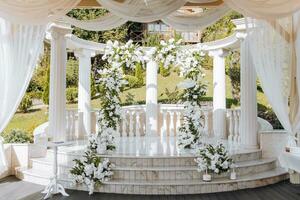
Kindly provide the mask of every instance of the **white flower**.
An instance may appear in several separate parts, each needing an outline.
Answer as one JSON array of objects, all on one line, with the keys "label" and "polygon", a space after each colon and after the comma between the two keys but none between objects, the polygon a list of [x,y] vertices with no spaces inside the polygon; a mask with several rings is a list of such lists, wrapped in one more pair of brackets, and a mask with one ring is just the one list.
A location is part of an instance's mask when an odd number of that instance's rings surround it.
[{"label": "white flower", "polygon": [[186,80],[181,82],[177,85],[179,88],[186,89],[191,88],[195,86],[196,84],[196,82],[192,80]]},{"label": "white flower", "polygon": [[84,171],[87,176],[91,176],[89,175],[93,174],[94,170],[94,165],[92,164],[87,164],[89,165],[85,165],[84,170]]}]

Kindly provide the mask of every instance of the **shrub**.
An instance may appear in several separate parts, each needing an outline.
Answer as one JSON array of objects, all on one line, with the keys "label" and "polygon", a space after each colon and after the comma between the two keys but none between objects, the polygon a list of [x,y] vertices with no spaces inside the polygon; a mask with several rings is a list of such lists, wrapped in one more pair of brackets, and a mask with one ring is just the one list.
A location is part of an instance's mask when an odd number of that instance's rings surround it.
[{"label": "shrub", "polygon": [[19,106],[19,110],[22,112],[26,113],[32,105],[32,100],[30,96],[31,95],[25,94]]},{"label": "shrub", "polygon": [[139,86],[139,79],[137,77],[129,75],[125,75],[125,78],[124,76],[125,80],[129,83],[127,84],[129,88],[138,88]]},{"label": "shrub", "polygon": [[75,103],[78,96],[78,89],[74,87],[69,87],[71,88],[67,88],[66,91],[66,99],[68,103]]},{"label": "shrub", "polygon": [[32,137],[32,136],[28,135],[30,134],[22,130],[17,129],[13,129],[11,132],[3,134],[4,142],[5,143],[28,143],[33,142]]},{"label": "shrub", "polygon": [[274,129],[283,129],[283,127],[277,117],[273,110],[271,108],[264,106],[260,104],[258,104],[258,117],[262,118],[268,121],[272,125]]},{"label": "shrub", "polygon": [[70,87],[76,87],[78,85],[79,73],[78,66],[78,62],[76,60],[70,59],[69,59],[67,63],[66,72],[66,84],[67,88]]},{"label": "shrub", "polygon": [[166,77],[170,75],[170,65],[169,68],[165,68],[162,63],[161,65],[160,63],[159,68],[159,73],[164,77]]},{"label": "shrub", "polygon": [[141,87],[144,85],[144,76],[142,67],[141,63],[139,63],[136,65],[135,72],[135,76],[138,80],[138,84],[140,88]]},{"label": "shrub", "polygon": [[50,67],[48,67],[46,77],[45,85],[44,85],[42,97],[43,103],[48,105],[49,103],[49,95],[50,85],[49,87],[50,83]]}]

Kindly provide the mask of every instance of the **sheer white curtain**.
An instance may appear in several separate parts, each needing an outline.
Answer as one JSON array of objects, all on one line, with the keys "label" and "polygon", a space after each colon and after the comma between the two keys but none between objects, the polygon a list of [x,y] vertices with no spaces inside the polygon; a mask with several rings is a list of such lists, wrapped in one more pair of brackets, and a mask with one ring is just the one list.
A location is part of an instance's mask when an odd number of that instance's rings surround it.
[{"label": "sheer white curtain", "polygon": [[52,20],[54,20],[66,14],[70,10],[76,6],[81,0],[0,0],[0,17],[4,18],[11,21],[18,23],[27,24],[44,24]]},{"label": "sheer white curtain", "polygon": [[[249,25],[255,23],[255,28],[248,28],[248,35],[245,41],[246,48],[249,48],[251,53],[253,63],[265,94],[275,113],[281,123],[290,136],[289,145],[294,146],[295,144],[295,136],[297,132],[299,132],[300,124],[299,115],[300,117],[298,93],[295,89],[300,87],[299,80],[300,76],[297,77],[299,83],[291,81],[294,79],[296,70],[298,74],[300,68],[299,61],[300,57],[298,57],[298,66],[296,62],[297,57],[295,55],[295,46],[293,34],[293,25],[294,20],[290,16],[273,22],[269,22],[262,20],[249,20]],[[240,55],[244,57],[248,55]]]},{"label": "sheer white curtain", "polygon": [[140,0],[127,0],[120,2],[113,0],[107,1],[109,0],[97,0],[103,7],[107,9],[113,14],[127,20],[139,22],[149,22],[159,20],[164,17],[175,11],[184,5],[188,1],[184,0],[146,0],[148,1]]},{"label": "sheer white curtain", "polygon": [[298,0],[225,0],[223,1],[233,9],[247,16],[256,17],[254,18],[272,19],[284,17],[288,16],[300,9],[300,1]]},{"label": "sheer white curtain", "polygon": [[[2,132],[12,117],[16,110],[25,92],[39,57],[43,43],[45,29],[46,25],[26,25],[14,24],[0,18],[0,83],[1,81],[0,90],[0,133]],[[6,164],[4,155],[2,142],[0,140],[0,170],[4,168]]]},{"label": "sheer white curtain", "polygon": [[109,14],[100,17],[96,19],[90,20],[78,20],[74,18],[66,16],[63,17],[63,20],[73,25],[82,29],[94,31],[99,31],[110,30],[119,26],[122,25],[127,22],[127,20],[113,14],[109,13]]},{"label": "sheer white curtain", "polygon": [[214,23],[225,15],[231,10],[228,6],[224,5],[215,8],[203,13],[204,14],[198,15],[190,15],[184,14],[178,11],[176,11],[167,16],[163,18],[162,19],[163,22],[168,25],[177,30],[186,31],[198,31],[209,26]]}]

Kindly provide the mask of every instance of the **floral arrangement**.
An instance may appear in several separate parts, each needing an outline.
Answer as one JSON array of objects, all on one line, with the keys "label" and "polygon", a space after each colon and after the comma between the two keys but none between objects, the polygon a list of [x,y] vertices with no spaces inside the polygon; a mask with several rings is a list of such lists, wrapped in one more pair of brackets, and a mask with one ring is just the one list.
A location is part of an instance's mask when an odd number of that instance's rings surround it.
[{"label": "floral arrangement", "polygon": [[203,125],[201,123],[202,119],[201,112],[200,97],[206,94],[206,85],[201,82],[204,76],[200,63],[202,58],[198,53],[196,53],[187,50],[178,55],[181,57],[177,60],[180,60],[180,75],[186,79],[185,81],[181,82],[178,86],[183,89],[183,93],[181,97],[180,103],[183,103],[184,107],[183,116],[183,123],[179,129],[179,133],[177,139],[177,144],[180,149],[190,148],[194,148],[201,143],[200,140],[201,134],[203,129]]},{"label": "floral arrangement", "polygon": [[224,173],[229,171],[232,166],[233,168],[233,161],[230,157],[228,152],[222,143],[216,144],[218,145],[205,144],[201,146],[197,150],[196,155],[197,153],[197,159],[196,157],[195,161],[198,165],[198,171],[201,172],[205,171],[208,172],[219,174]]},{"label": "floral arrangement", "polygon": [[121,108],[120,103],[119,93],[121,92],[121,88],[127,83],[123,78],[122,69],[116,65],[105,65],[103,69],[97,71],[100,77],[97,81],[99,83],[100,93],[101,110],[99,111],[97,120],[98,128],[97,133],[98,137],[96,139],[97,143],[99,147],[97,149],[98,153],[102,154],[107,151],[111,151],[115,149],[114,138],[117,134],[117,126],[120,120],[122,112]]},{"label": "floral arrangement", "polygon": [[159,45],[156,49],[156,51],[154,57],[155,61],[159,63],[163,64],[164,67],[167,68],[172,64],[175,64],[177,61],[177,55],[179,51],[178,52],[180,43],[181,45],[181,40],[176,41],[174,40],[176,39],[172,38],[167,41],[161,40]]},{"label": "floral arrangement", "polygon": [[112,176],[113,175],[112,168],[115,166],[106,158],[102,159],[98,156],[97,155],[95,151],[90,149],[85,150],[85,154],[82,159],[75,159],[74,161],[75,163],[74,167],[70,170],[71,176],[72,174],[74,184],[86,184],[88,188],[89,192],[89,195],[93,194],[95,187],[95,186],[100,185],[104,182],[109,180]]},{"label": "floral arrangement", "polygon": [[143,56],[143,54],[138,46],[138,45],[133,44],[133,41],[131,40],[124,44],[122,44],[117,41],[113,42],[109,40],[106,44],[104,51],[104,55],[102,57],[103,60],[107,60],[108,63],[114,67],[120,67],[124,65],[129,68],[134,68],[137,62],[141,62],[141,60]]}]

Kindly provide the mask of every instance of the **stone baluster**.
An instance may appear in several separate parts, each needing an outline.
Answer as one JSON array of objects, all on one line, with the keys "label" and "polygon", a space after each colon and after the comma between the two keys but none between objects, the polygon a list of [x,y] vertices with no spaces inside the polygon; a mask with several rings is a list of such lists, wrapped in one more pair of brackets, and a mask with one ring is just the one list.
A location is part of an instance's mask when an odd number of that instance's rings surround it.
[{"label": "stone baluster", "polygon": [[140,113],[138,110],[136,113],[136,129],[135,136],[137,137],[141,136],[140,129],[141,126],[140,121]]},{"label": "stone baluster", "polygon": [[241,140],[240,133],[240,110],[236,110],[236,117],[237,115],[235,123],[237,125],[235,125],[237,129],[237,132],[236,132],[234,140],[235,140],[237,144],[240,144]]},{"label": "stone baluster", "polygon": [[127,136],[127,129],[126,131],[127,127],[127,114],[126,113],[128,112],[124,111],[123,113],[122,120],[122,136],[125,137]]},{"label": "stone baluster", "polygon": [[176,136],[178,133],[178,131],[181,125],[181,113],[182,112],[178,111],[176,113]]},{"label": "stone baluster", "polygon": [[209,121],[208,123],[208,116],[209,112],[207,110],[203,110],[202,113],[204,116],[204,120],[202,126],[203,124],[203,130],[204,134],[208,137],[209,136],[209,132],[208,127],[209,129],[208,125]]},{"label": "stone baluster", "polygon": [[129,117],[129,136],[134,136],[133,127],[134,123],[133,125],[133,117],[135,113],[134,111],[128,111]]},{"label": "stone baluster", "polygon": [[238,128],[239,130],[238,123],[238,115],[237,110],[233,110],[234,122],[234,133],[233,140],[235,144],[237,143],[238,139],[239,132]]},{"label": "stone baluster", "polygon": [[174,131],[175,133],[174,129],[175,131],[174,116],[174,111],[169,111],[170,121],[169,131],[169,135],[167,136],[174,136],[175,135]]},{"label": "stone baluster", "polygon": [[162,118],[163,124],[161,130],[161,137],[163,137],[167,135],[167,112],[166,111],[162,109]]},{"label": "stone baluster", "polygon": [[229,111],[228,109],[229,124],[229,126],[228,131],[229,129],[228,141],[231,143],[233,141],[234,137],[234,120],[233,113],[234,111],[230,109]]}]

